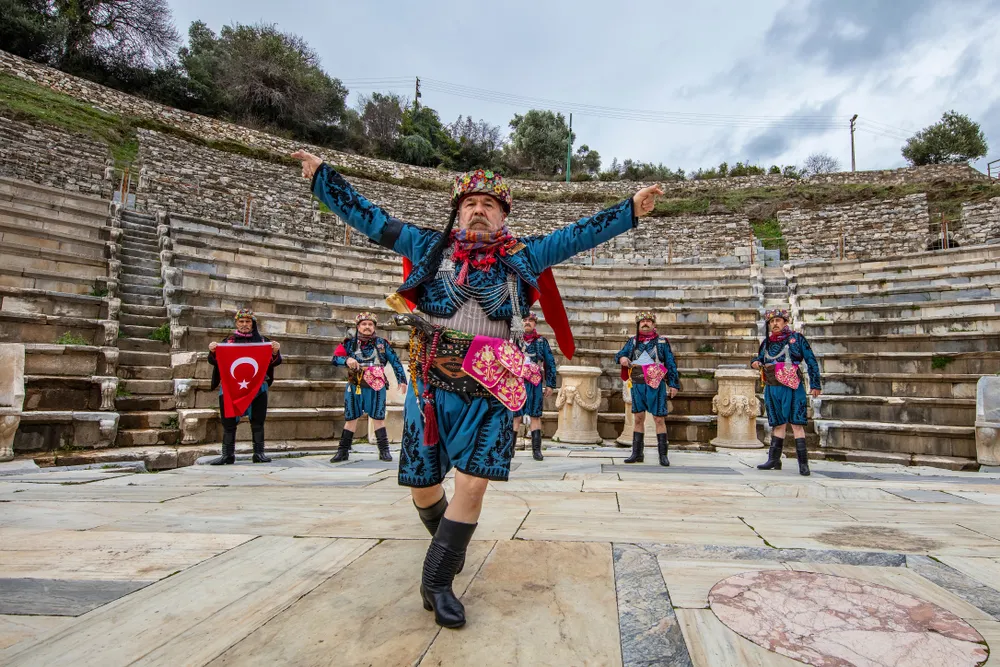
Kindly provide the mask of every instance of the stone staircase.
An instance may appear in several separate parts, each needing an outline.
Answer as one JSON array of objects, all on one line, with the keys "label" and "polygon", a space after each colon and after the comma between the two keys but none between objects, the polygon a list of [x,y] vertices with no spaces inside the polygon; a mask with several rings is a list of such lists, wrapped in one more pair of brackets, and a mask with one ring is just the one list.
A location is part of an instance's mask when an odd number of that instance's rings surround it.
[{"label": "stone staircase", "polygon": [[789,298],[788,283],[784,271],[781,267],[767,267],[763,269],[764,288],[763,299],[763,306],[766,311],[775,308],[780,308],[789,309]]},{"label": "stone staircase", "polygon": [[120,414],[117,447],[175,445],[180,439],[173,390],[170,344],[149,338],[157,329],[169,321],[163,300],[156,221],[154,217],[127,210],[123,215],[122,264],[120,293],[121,301],[118,375],[121,380],[116,405]]}]

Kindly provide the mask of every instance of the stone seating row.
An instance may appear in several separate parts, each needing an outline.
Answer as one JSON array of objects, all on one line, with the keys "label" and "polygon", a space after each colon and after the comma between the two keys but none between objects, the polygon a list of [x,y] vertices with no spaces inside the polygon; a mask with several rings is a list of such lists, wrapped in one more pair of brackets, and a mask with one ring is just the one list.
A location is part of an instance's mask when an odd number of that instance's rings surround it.
[{"label": "stone seating row", "polygon": [[808,282],[814,279],[837,280],[854,276],[862,278],[881,278],[912,273],[932,272],[957,264],[992,260],[1000,258],[1000,245],[990,244],[977,246],[927,251],[891,256],[874,260],[841,260],[796,262],[794,272],[798,280]]}]

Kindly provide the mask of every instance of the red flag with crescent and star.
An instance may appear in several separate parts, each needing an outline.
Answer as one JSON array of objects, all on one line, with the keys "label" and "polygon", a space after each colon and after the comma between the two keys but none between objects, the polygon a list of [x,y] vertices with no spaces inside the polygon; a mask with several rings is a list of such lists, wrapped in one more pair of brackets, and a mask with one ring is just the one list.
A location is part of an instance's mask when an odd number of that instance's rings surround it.
[{"label": "red flag with crescent and star", "polygon": [[265,381],[272,356],[272,347],[270,342],[262,343],[234,344],[219,343],[214,351],[220,375],[225,418],[243,416]]}]

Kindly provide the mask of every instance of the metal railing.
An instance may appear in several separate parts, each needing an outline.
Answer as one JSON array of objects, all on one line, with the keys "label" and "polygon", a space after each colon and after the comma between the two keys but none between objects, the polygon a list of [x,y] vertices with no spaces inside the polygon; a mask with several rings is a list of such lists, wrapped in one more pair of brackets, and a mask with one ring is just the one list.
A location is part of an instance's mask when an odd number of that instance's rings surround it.
[{"label": "metal railing", "polygon": [[1000,159],[996,159],[987,163],[987,174],[989,178],[996,179],[1000,179]]}]

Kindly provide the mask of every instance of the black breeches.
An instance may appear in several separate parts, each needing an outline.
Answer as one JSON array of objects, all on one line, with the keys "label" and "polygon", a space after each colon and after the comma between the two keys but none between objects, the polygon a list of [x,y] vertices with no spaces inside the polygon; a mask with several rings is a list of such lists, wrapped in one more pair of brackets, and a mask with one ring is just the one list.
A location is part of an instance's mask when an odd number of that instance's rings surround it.
[{"label": "black breeches", "polygon": [[[261,392],[255,398],[251,404],[249,421],[252,427],[257,426],[262,426],[266,418],[268,401],[268,392]],[[235,432],[237,428],[237,418],[228,418],[224,416],[224,406],[223,397],[220,393],[219,400],[220,417],[225,432]]]}]

